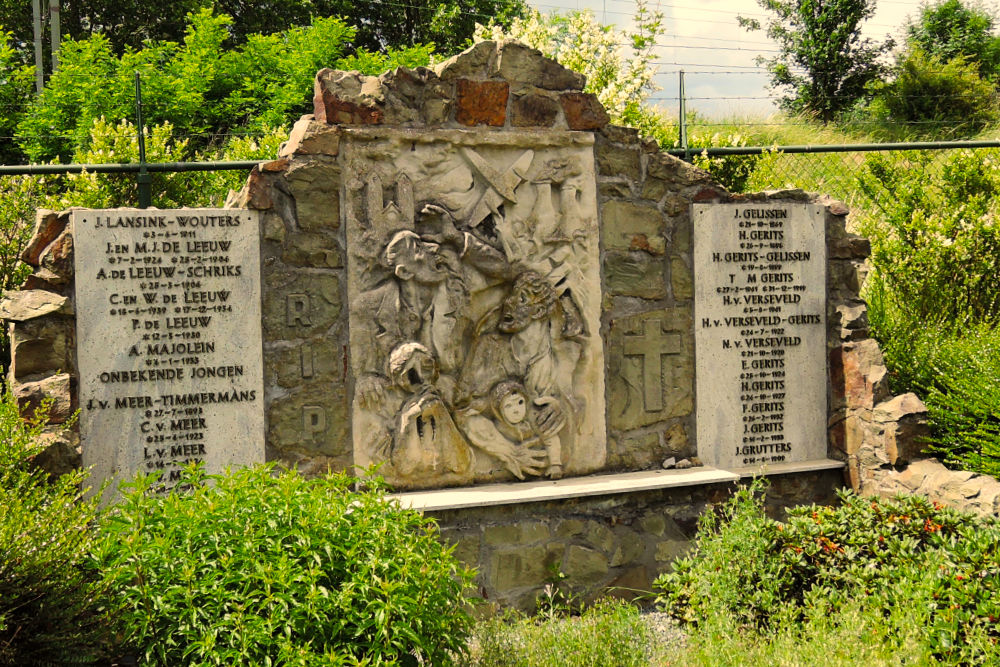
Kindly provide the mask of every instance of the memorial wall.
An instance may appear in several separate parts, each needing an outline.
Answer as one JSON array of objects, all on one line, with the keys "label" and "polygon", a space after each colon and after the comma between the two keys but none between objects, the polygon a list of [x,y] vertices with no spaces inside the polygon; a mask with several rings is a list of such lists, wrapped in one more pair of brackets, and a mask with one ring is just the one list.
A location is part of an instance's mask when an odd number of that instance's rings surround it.
[{"label": "memorial wall", "polygon": [[779,504],[830,500],[847,464],[851,480],[861,474],[852,409],[883,400],[859,291],[869,244],[846,231],[843,205],[796,191],[737,196],[628,128],[614,127],[580,76],[516,42],[483,42],[434,68],[398,69],[378,77],[322,69],[316,76],[313,113],[298,120],[276,160],[261,163],[222,209],[41,212],[24,258],[35,270],[21,291],[6,296],[0,314],[11,323],[11,384],[25,411],[49,396],[55,425],[81,410],[77,430],[50,429],[49,467],[92,465],[95,481],[160,470],[165,491],[186,462],[204,461],[209,470],[273,460],[312,476],[336,469],[384,475],[414,505],[435,513],[462,558],[480,567],[480,584],[492,599],[519,605],[532,598],[554,563],[590,591],[609,585],[642,588],[687,545],[700,512],[751,471],[772,474]]}]

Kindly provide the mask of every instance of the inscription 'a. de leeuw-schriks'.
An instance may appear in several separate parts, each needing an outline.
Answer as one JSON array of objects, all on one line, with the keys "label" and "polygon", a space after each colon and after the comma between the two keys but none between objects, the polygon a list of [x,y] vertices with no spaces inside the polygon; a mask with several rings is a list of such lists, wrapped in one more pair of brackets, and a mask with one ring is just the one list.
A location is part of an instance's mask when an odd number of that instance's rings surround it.
[{"label": "inscription 'a. de leeuw-schriks'", "polygon": [[187,210],[77,210],[73,214],[75,257],[80,413],[84,465],[91,468],[94,488],[107,479],[128,480],[138,472],[161,472],[158,490],[175,486],[184,465],[202,461],[209,473],[264,460],[258,213],[244,210],[191,209]]},{"label": "inscription 'a. de leeuw-schriks'", "polygon": [[764,467],[775,464],[823,459],[826,453],[826,268],[824,208],[815,205],[791,203],[747,203],[694,205],[695,317],[698,452],[704,462],[725,468]]}]

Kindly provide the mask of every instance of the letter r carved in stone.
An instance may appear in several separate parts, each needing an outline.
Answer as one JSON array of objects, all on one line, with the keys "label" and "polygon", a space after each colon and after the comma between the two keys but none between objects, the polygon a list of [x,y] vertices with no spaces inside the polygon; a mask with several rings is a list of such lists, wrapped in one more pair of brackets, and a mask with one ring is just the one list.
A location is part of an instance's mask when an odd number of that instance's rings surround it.
[{"label": "letter r carved in stone", "polygon": [[310,303],[308,294],[288,294],[286,301],[286,320],[287,326],[311,326],[310,316],[309,318]]},{"label": "letter r carved in stone", "polygon": [[663,332],[663,321],[657,317],[643,321],[644,330],[642,334],[624,336],[623,353],[627,356],[641,356],[644,403],[646,411],[657,412],[663,409],[663,398],[662,355],[681,353],[679,334]]}]

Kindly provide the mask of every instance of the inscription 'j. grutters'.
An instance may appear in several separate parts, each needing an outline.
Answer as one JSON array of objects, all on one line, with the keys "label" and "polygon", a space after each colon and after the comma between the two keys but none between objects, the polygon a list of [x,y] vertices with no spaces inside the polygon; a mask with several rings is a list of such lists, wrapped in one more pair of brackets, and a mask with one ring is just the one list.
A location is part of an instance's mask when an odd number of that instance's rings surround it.
[{"label": "inscription 'j. grutters'", "polygon": [[263,433],[258,220],[255,211],[198,209],[162,211],[118,209],[74,212],[78,348],[79,352],[81,426],[85,466],[92,466],[95,486],[105,479],[128,480],[137,472],[160,472],[159,490],[174,486],[185,464],[203,461],[210,473],[263,460]]}]

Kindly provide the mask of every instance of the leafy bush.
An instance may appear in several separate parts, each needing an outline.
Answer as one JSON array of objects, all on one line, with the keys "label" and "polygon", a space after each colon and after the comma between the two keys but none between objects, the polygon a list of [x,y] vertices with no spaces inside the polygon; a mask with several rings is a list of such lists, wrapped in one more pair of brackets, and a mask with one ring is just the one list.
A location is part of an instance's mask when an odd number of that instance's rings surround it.
[{"label": "leafy bush", "polygon": [[92,537],[91,525],[97,513],[95,502],[81,498],[79,487],[87,476],[82,472],[53,480],[32,465],[33,458],[41,449],[39,437],[45,422],[44,410],[27,423],[21,420],[15,398],[8,392],[0,401],[0,665],[63,664],[97,659],[104,644],[104,623],[98,611],[103,589],[96,582],[100,580],[87,566]]},{"label": "leafy bush", "polygon": [[1000,290],[996,289],[995,277],[1000,271],[1000,225],[996,225],[1000,202],[1000,175],[993,158],[968,150],[953,152],[936,166],[931,152],[908,152],[889,155],[873,153],[867,156],[858,183],[877,208],[862,224],[862,232],[872,240],[872,265],[892,295],[914,318],[935,325],[944,322],[964,323],[990,320],[1000,316]]},{"label": "leafy bush", "polygon": [[958,138],[976,133],[1000,119],[996,90],[991,82],[981,78],[977,64],[961,56],[944,62],[918,48],[914,48],[902,55],[896,67],[895,77],[890,83],[879,83],[874,87],[875,97],[868,110],[873,116],[908,126],[911,135],[932,135],[938,138]]},{"label": "leafy bush", "polygon": [[188,492],[158,496],[147,493],[154,478],[141,478],[126,491],[124,501],[106,518],[96,558],[119,605],[119,632],[151,664],[298,665],[370,664],[449,664],[463,649],[472,624],[461,594],[471,577],[439,542],[432,522],[386,501],[380,485],[359,494],[349,491],[354,479],[342,473],[307,481],[292,471],[278,474],[271,465],[215,477],[191,468],[182,481]]},{"label": "leafy bush", "polygon": [[565,665],[586,665],[590,667],[643,667],[652,663],[654,647],[648,626],[643,621],[636,606],[623,602],[608,599],[601,600],[577,617],[540,619],[509,616],[491,619],[480,623],[476,630],[475,664],[481,667],[561,667]]},{"label": "leafy bush", "polygon": [[[1000,635],[1000,566],[1000,527],[995,520],[979,520],[916,497],[874,500],[843,491],[840,507],[801,507],[790,510],[787,524],[767,518],[760,495],[763,483],[739,490],[717,513],[704,513],[693,553],[674,562],[674,570],[661,576],[654,584],[666,609],[680,619],[700,625],[719,613],[735,620],[738,627],[763,634],[812,617],[853,610],[880,624],[887,618],[907,619],[907,626],[917,628],[927,654],[951,664],[981,664],[1000,658],[996,645]],[[912,641],[911,632],[886,634],[887,642]]]}]

